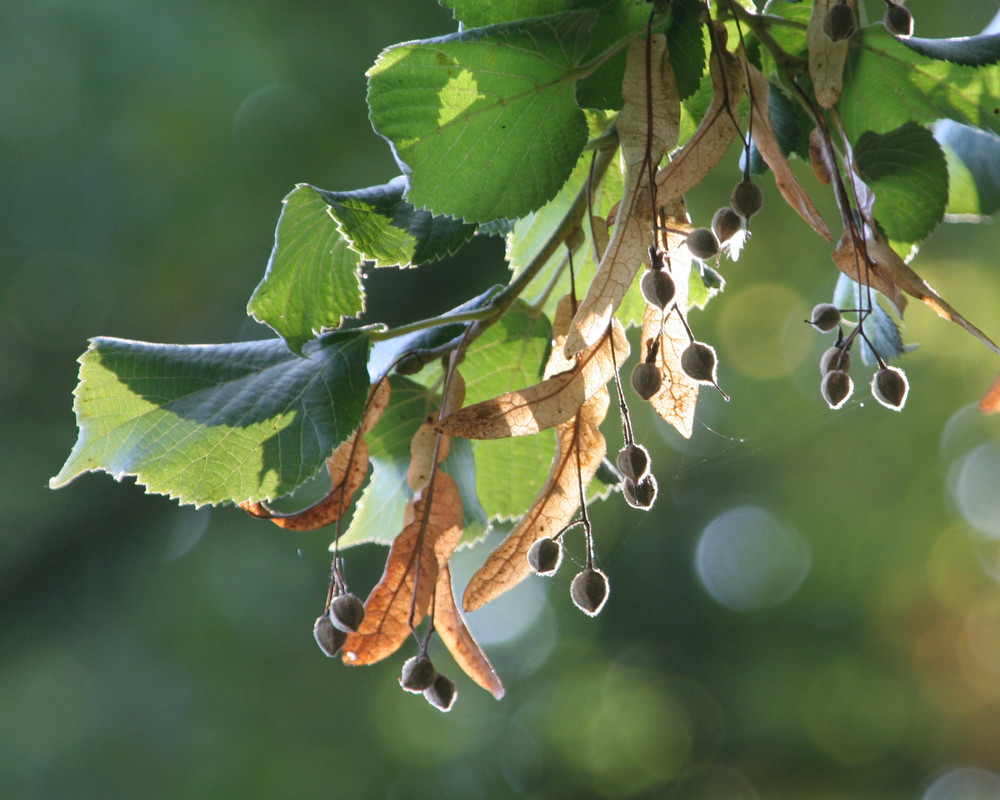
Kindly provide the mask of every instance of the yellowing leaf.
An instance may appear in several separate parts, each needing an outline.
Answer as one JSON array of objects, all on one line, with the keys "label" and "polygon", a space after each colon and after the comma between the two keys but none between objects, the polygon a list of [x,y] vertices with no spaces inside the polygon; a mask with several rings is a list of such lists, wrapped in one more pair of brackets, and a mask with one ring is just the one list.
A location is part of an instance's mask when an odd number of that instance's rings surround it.
[{"label": "yellowing leaf", "polygon": [[612,316],[620,304],[642,264],[653,236],[653,211],[650,194],[650,172],[677,142],[680,114],[679,97],[664,36],[656,33],[649,41],[651,64],[649,83],[652,100],[652,135],[649,136],[647,101],[646,39],[635,40],[629,47],[622,87],[624,105],[617,122],[625,170],[623,195],[617,211],[615,227],[592,282],[577,311],[565,345],[565,354],[570,357],[596,342],[604,333]]},{"label": "yellowing leaf", "polygon": [[740,131],[734,121],[737,107],[745,92],[746,84],[742,60],[725,50],[726,32],[723,24],[712,22],[717,47],[710,55],[710,68],[713,84],[713,97],[709,107],[689,141],[674,154],[670,162],[657,173],[656,179],[658,203],[664,207],[699,184],[721,160]]},{"label": "yellowing leaf", "polygon": [[[577,357],[568,359],[554,349],[546,370],[546,379],[532,386],[463,408],[441,420],[436,428],[447,435],[471,439],[489,439],[530,435],[567,421],[575,415],[586,400],[611,380],[614,370],[611,348],[613,339],[615,364],[622,364],[629,357],[629,347],[622,325],[614,319],[611,335],[606,334]],[[554,326],[571,315],[571,300],[567,297],[560,301]]]},{"label": "yellowing leaf", "polygon": [[749,72],[753,106],[752,125],[752,136],[755,144],[762,157],[773,172],[776,185],[786,201],[815,231],[832,243],[833,238],[825,222],[806,191],[796,177],[779,144],[771,122],[769,97],[770,86],[765,76],[754,65],[746,64]]},{"label": "yellowing leaf", "polygon": [[[680,365],[681,355],[690,342],[687,330],[675,308],[661,325],[664,312],[652,305],[647,305],[643,320],[640,358],[648,352],[652,340],[658,338],[659,344],[655,362],[662,376],[662,386],[649,400],[655,411],[666,421],[672,425],[686,438],[691,437],[699,385],[685,374]],[[668,208],[664,209],[666,222],[669,231],[666,235],[665,248],[670,255],[671,274],[674,279],[676,304],[678,309],[687,309],[692,259],[687,247],[683,245],[685,233],[691,229],[683,199],[678,198],[671,202]]]},{"label": "yellowing leaf", "polygon": [[387,379],[377,383],[370,392],[360,428],[338,446],[326,463],[331,480],[331,488],[326,497],[306,508],[293,513],[276,513],[261,502],[243,502],[238,505],[254,517],[271,520],[275,524],[285,529],[299,531],[313,530],[336,522],[350,506],[354,495],[361,487],[367,475],[369,463],[369,449],[363,437],[379,420],[389,401],[390,391]]},{"label": "yellowing leaf", "polygon": [[854,11],[856,7],[856,0],[814,0],[812,13],[807,31],[807,41],[809,60],[809,72],[817,101],[824,108],[832,108],[840,97],[843,83],[843,71],[847,56],[850,39],[834,42],[822,30],[823,18],[831,6],[844,2]]},{"label": "yellowing leaf", "polygon": [[436,588],[434,604],[434,629],[463,671],[480,686],[488,691],[498,700],[504,696],[505,690],[493,667],[467,627],[457,607],[454,597],[450,570],[446,564],[440,571]]},{"label": "yellowing leaf", "polygon": [[[513,587],[531,572],[526,553],[537,539],[555,534],[571,522],[580,506],[580,484],[586,490],[606,453],[606,443],[599,427],[607,412],[610,402],[608,390],[603,386],[581,406],[578,415],[556,427],[557,450],[548,476],[531,507],[501,544],[497,547],[471,579],[465,590],[462,606],[470,612]],[[553,323],[555,342],[546,370],[562,368],[565,360],[563,348],[572,308],[569,298],[562,298]]]}]

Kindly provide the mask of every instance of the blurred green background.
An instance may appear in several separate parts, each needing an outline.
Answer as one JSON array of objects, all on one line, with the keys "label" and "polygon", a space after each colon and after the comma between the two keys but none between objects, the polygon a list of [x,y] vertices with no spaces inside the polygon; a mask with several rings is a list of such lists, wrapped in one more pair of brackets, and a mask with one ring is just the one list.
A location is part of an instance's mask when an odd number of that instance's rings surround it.
[{"label": "blurred green background", "polygon": [[[299,181],[339,191],[382,183],[398,173],[388,148],[367,126],[363,73],[385,45],[454,30],[450,15],[430,0],[343,2],[80,0],[0,3],[0,453],[0,796],[7,798],[500,798],[931,799],[1000,798],[1000,420],[980,417],[974,406],[1000,365],[981,343],[913,304],[903,335],[921,346],[904,360],[912,389],[904,414],[874,404],[863,384],[846,409],[831,413],[819,399],[817,358],[829,341],[800,323],[814,303],[829,299],[836,279],[826,245],[784,207],[771,185],[744,257],[724,267],[729,288],[691,323],[720,350],[721,380],[733,402],[704,391],[693,438],[686,443],[636,402],[639,437],[650,446],[661,489],[655,511],[645,516],[615,498],[593,509],[600,559],[613,587],[601,616],[587,620],[569,602],[570,565],[551,581],[533,580],[469,618],[508,686],[500,704],[457,674],[460,700],[446,716],[395,684],[401,659],[353,671],[321,657],[310,635],[328,581],[327,534],[286,534],[229,508],[193,510],[97,473],[55,493],[45,488],[76,440],[71,401],[78,357],[93,334],[189,344],[263,337],[243,309],[266,264],[282,197]],[[451,261],[408,272],[381,271],[370,278],[369,317],[397,323],[445,310],[503,277],[502,243],[484,239]],[[952,304],[998,339],[1000,230],[986,225],[944,227],[914,265]],[[975,34],[997,13],[994,2],[910,0],[919,35]],[[694,220],[707,220],[737,178],[736,154],[689,201]],[[358,588],[376,580],[385,551],[370,547],[348,552],[350,576]],[[471,574],[488,551],[484,547],[459,556],[457,581]],[[830,220],[837,219],[826,193],[809,180]],[[608,439],[618,447],[617,422],[609,417]]]}]

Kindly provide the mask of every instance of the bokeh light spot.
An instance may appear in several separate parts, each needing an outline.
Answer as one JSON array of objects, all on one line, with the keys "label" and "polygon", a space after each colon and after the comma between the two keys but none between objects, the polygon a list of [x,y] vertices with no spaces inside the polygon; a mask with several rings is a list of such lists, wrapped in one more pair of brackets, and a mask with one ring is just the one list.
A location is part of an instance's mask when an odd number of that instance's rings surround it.
[{"label": "bokeh light spot", "polygon": [[777,605],[794,593],[805,577],[810,563],[809,548],[797,532],[780,523],[768,511],[752,506],[741,506],[725,512],[710,522],[699,538],[695,554],[695,569],[704,587],[717,602],[735,611],[750,612]]},{"label": "bokeh light spot", "polygon": [[992,539],[1000,539],[1000,482],[1000,445],[992,442],[980,445],[955,462],[950,474],[949,488],[958,509],[966,521],[981,534]]},{"label": "bokeh light spot", "polygon": [[970,767],[960,767],[948,771],[935,780],[923,794],[921,800],[998,800],[1000,796],[1000,777],[994,773],[983,769]]},{"label": "bokeh light spot", "polygon": [[786,286],[774,284],[758,284],[729,297],[720,310],[719,332],[722,357],[727,365],[754,379],[768,379],[786,376],[798,367],[814,345],[807,327],[801,320],[808,316],[809,310],[798,293]]}]

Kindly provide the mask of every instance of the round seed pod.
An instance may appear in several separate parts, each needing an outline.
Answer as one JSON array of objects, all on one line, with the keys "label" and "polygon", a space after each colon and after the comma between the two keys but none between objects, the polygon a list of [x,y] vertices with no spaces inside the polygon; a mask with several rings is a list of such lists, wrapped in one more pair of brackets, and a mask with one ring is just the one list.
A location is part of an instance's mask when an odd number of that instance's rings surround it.
[{"label": "round seed pod", "polygon": [[835,410],[841,408],[853,393],[853,383],[848,373],[842,370],[832,370],[824,376],[821,385],[821,394],[831,409]]},{"label": "round seed pod", "polygon": [[850,38],[856,30],[856,22],[853,9],[843,1],[830,7],[824,16],[822,22],[822,30],[832,41],[837,42]]},{"label": "round seed pod", "polygon": [[403,665],[399,682],[403,689],[412,693],[421,693],[428,689],[434,684],[437,674],[435,667],[429,658],[425,655],[420,655],[409,658]]},{"label": "round seed pod", "polygon": [[763,193],[759,186],[750,180],[744,180],[735,187],[730,198],[730,207],[741,217],[748,220],[760,210],[763,204]]},{"label": "round seed pod", "polygon": [[908,380],[901,369],[894,367],[885,367],[877,371],[873,377],[871,385],[871,391],[876,400],[884,406],[893,410],[901,411],[905,403],[908,393]]},{"label": "round seed pod", "polygon": [[450,711],[457,697],[457,691],[454,682],[442,674],[438,674],[435,678],[432,685],[425,690],[424,695],[429,703],[443,712]]},{"label": "round seed pod", "polygon": [[335,597],[331,603],[329,614],[333,626],[339,630],[348,633],[355,632],[363,621],[365,613],[364,605],[358,597],[352,593],[347,593]]},{"label": "round seed pod", "polygon": [[623,447],[616,456],[616,464],[620,472],[627,480],[636,482],[648,473],[650,461],[648,452],[642,444],[631,443]]},{"label": "round seed pod", "polygon": [[654,476],[650,473],[637,483],[627,479],[623,486],[623,495],[627,503],[632,507],[641,510],[651,510],[657,495],[657,484]]},{"label": "round seed pod", "polygon": [[851,356],[850,351],[836,345],[827,349],[821,357],[820,362],[821,375],[824,375],[833,370],[841,370],[849,373],[851,365]]},{"label": "round seed pod", "polygon": [[696,228],[688,234],[685,241],[689,250],[694,257],[702,260],[706,260],[715,257],[719,252],[719,242],[714,232],[708,228]]},{"label": "round seed pod", "polygon": [[571,584],[571,597],[575,605],[590,616],[596,616],[604,606],[609,592],[609,586],[607,578],[603,572],[593,567],[587,567],[575,576]]},{"label": "round seed pod", "polygon": [[827,332],[832,330],[838,326],[841,320],[841,312],[835,305],[827,303],[822,303],[814,306],[809,322],[818,330],[823,332]]},{"label": "round seed pod", "polygon": [[555,574],[561,563],[563,555],[563,549],[560,542],[549,537],[542,537],[533,543],[527,554],[527,559],[532,569],[536,574],[547,577]]},{"label": "round seed pod", "polygon": [[716,211],[711,224],[712,229],[716,236],[719,242],[726,242],[742,228],[742,219],[730,206],[724,206]]},{"label": "round seed pod", "polygon": [[662,310],[673,300],[675,293],[674,281],[668,273],[661,269],[651,270],[646,271],[640,282],[641,291],[647,303]]},{"label": "round seed pod", "polygon": [[641,398],[648,400],[659,391],[662,383],[662,377],[659,369],[654,363],[640,362],[634,368],[631,374],[631,383],[633,388]]},{"label": "round seed pod", "polygon": [[884,24],[888,32],[895,36],[904,37],[908,37],[912,35],[913,31],[913,20],[911,12],[901,5],[890,3],[887,7],[883,19]]},{"label": "round seed pod", "polygon": [[681,366],[686,375],[699,383],[712,384],[717,384],[717,359],[715,351],[712,346],[702,342],[692,342],[683,352],[681,356]]},{"label": "round seed pod", "polygon": [[346,641],[348,634],[334,627],[328,614],[325,613],[316,620],[314,627],[314,637],[318,645],[324,654],[331,658],[335,657]]}]

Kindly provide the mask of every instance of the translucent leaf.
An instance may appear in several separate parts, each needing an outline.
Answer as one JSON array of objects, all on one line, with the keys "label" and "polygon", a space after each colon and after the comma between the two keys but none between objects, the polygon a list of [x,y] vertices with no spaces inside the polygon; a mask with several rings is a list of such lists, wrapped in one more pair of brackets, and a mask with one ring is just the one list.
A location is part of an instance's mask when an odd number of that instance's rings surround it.
[{"label": "translucent leaf", "polygon": [[435,593],[434,612],[434,627],[436,632],[462,670],[480,686],[490,692],[498,700],[504,696],[505,690],[493,667],[465,624],[455,601],[450,570],[446,564],[440,571]]},{"label": "translucent leaf", "polygon": [[[1000,104],[1000,66],[977,67],[926,58],[899,39],[888,34],[880,24],[861,30],[852,40],[851,57],[847,67],[848,80],[838,106],[845,130],[853,143],[865,131],[884,133],[894,130],[909,121],[926,124],[944,118],[1000,134],[1000,114],[995,113]],[[942,45],[952,40],[940,40]]]},{"label": "translucent leaf", "polygon": [[403,198],[407,185],[406,177],[398,177],[386,184],[348,192],[320,191],[322,198],[329,206],[328,212],[337,221],[341,234],[350,242],[353,249],[378,267],[419,265],[442,258],[453,253],[474,235],[477,227],[447,216],[433,215],[428,211],[416,208]]},{"label": "translucent leaf", "polygon": [[817,102],[824,108],[831,108],[837,103],[842,91],[844,66],[847,58],[850,39],[845,39],[835,42],[823,31],[823,18],[832,6],[844,1],[853,12],[856,7],[856,0],[814,0],[807,33],[809,72]]},{"label": "translucent leaf", "polygon": [[[466,398],[471,402],[492,397],[537,381],[551,346],[551,326],[546,318],[529,312],[525,304],[518,302],[473,342],[462,365],[462,373],[466,380]],[[476,463],[476,482],[478,498],[489,518],[509,518],[521,514],[531,501],[548,471],[554,439],[552,431],[542,431],[536,436],[474,441],[471,446]]]},{"label": "translucent leaf", "polygon": [[859,137],[854,147],[855,165],[861,177],[875,193],[877,200],[873,208],[874,216],[889,238],[896,241],[914,243],[922,241],[942,221],[948,196],[948,168],[943,151],[931,132],[922,125],[911,122],[885,134],[866,132]]},{"label": "translucent leaf", "polygon": [[[647,40],[636,40],[628,48],[628,61],[622,87],[625,105],[618,119],[618,130],[625,169],[624,189],[615,220],[615,226],[594,278],[577,310],[565,344],[567,356],[576,354],[605,334],[609,321],[621,303],[648,254],[648,248],[653,242],[654,223],[650,181],[651,174],[664,155],[677,141],[680,111],[678,96],[664,36],[655,34],[649,41],[651,74],[647,77],[646,62]],[[647,94],[653,103],[651,131],[647,111]]]},{"label": "translucent leaf", "polygon": [[264,277],[253,293],[248,305],[248,313],[283,337],[291,350],[301,355],[303,345],[323,329],[339,327],[345,317],[357,317],[365,309],[360,270],[360,258],[340,235],[319,190],[301,183],[284,200],[275,236],[275,242]]},{"label": "translucent leaf", "polygon": [[382,577],[373,589],[365,603],[365,617],[357,632],[350,634],[344,645],[343,662],[352,665],[364,665],[378,662],[394,653],[411,634],[410,615],[413,609],[413,625],[418,624],[425,614],[436,585],[439,573],[461,539],[463,514],[458,487],[450,476],[440,470],[435,473],[432,490],[427,486],[417,494],[412,502],[408,523],[393,541]]},{"label": "translucent leaf", "polygon": [[[557,442],[556,453],[546,480],[527,512],[471,579],[465,590],[463,605],[467,611],[472,611],[516,585],[531,572],[526,553],[535,541],[544,536],[552,536],[571,522],[580,506],[580,484],[586,489],[603,462],[607,444],[599,428],[606,415],[610,401],[607,389],[603,387],[584,403],[575,417],[559,425],[556,430]],[[545,373],[564,367],[563,346],[571,315],[567,309],[554,320],[555,341]]]},{"label": "translucent leaf", "polygon": [[443,37],[398,45],[383,52],[369,73],[369,103],[373,127],[389,140],[410,181],[409,203],[439,213],[474,221],[521,217],[552,198],[568,177],[587,139],[586,120],[573,95],[597,13],[587,10],[518,23],[474,29]]},{"label": "translucent leaf", "polygon": [[117,478],[132,475],[151,492],[161,493],[195,505],[268,500],[288,493],[311,478],[338,446],[360,423],[369,385],[367,367],[368,337],[361,332],[329,333],[306,345],[303,358],[292,354],[279,339],[220,345],[161,345],[107,338],[95,338],[81,359],[80,382],[74,394],[79,436],[69,460],[49,484],[57,489],[85,471],[104,470]]},{"label": "translucent leaf", "polygon": [[833,239],[827,226],[812,200],[795,175],[781,147],[771,123],[770,92],[770,85],[762,73],[752,65],[747,65],[751,83],[753,106],[753,136],[758,150],[773,172],[776,185],[789,206],[799,214],[815,231],[832,243]]},{"label": "translucent leaf", "polygon": [[[410,444],[418,428],[437,407],[436,393],[406,378],[394,376],[390,379],[393,402],[365,440],[369,445],[372,474],[369,482],[362,490],[349,526],[340,539],[341,549],[365,542],[390,544],[402,528],[405,509],[413,494],[407,483],[407,473],[411,458]],[[450,443],[450,452],[440,465],[458,484],[463,505],[465,542],[484,534],[487,516],[476,498],[476,467],[468,441],[454,438]]]},{"label": "translucent leaf", "polygon": [[327,468],[332,486],[325,497],[306,508],[295,512],[285,513],[274,512],[263,503],[241,502],[240,506],[253,516],[270,520],[281,528],[292,530],[312,530],[337,522],[350,508],[355,494],[363,484],[369,470],[369,450],[363,436],[377,423],[389,402],[390,390],[388,381],[382,380],[370,391],[361,426],[347,439],[339,445],[327,462]]},{"label": "translucent leaf", "polygon": [[[629,354],[629,347],[622,326],[614,319],[612,333],[600,339],[577,358],[567,359],[561,354],[552,353],[546,372],[557,370],[555,374],[534,385],[463,408],[438,422],[438,429],[452,436],[476,439],[493,439],[514,436],[529,436],[565,422],[574,416],[585,401],[606,385],[613,375],[612,340],[616,364],[623,364]],[[560,302],[561,314],[557,314],[557,320],[572,313],[569,297]]]}]

